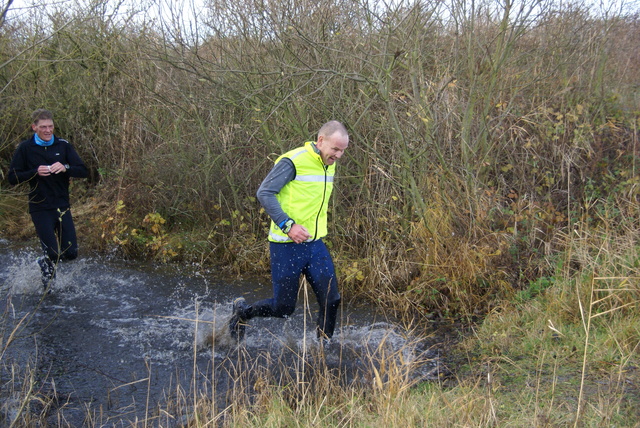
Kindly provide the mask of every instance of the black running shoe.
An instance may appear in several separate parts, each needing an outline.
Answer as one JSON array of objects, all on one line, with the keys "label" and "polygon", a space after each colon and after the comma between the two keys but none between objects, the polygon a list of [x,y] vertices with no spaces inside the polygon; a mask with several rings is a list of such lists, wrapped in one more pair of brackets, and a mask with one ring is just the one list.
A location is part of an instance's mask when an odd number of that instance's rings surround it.
[{"label": "black running shoe", "polygon": [[231,317],[229,321],[229,330],[232,337],[236,338],[237,341],[241,341],[244,337],[246,324],[245,323],[248,317],[248,312],[250,307],[246,302],[244,298],[240,297],[234,300],[232,304],[232,313]]},{"label": "black running shoe", "polygon": [[319,343],[323,346],[328,346],[331,342],[331,337],[329,337],[321,330],[319,326],[317,326],[316,329],[316,337]]},{"label": "black running shoe", "polygon": [[55,278],[55,266],[49,257],[44,256],[37,259],[37,262],[41,270],[41,278],[44,290],[49,291],[51,283]]}]

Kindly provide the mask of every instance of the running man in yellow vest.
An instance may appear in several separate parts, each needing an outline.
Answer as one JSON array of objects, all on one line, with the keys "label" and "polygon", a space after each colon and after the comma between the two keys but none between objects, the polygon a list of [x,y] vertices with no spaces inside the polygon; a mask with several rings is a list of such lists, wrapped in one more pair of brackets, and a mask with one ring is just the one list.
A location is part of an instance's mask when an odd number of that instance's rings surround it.
[{"label": "running man in yellow vest", "polygon": [[327,213],[329,200],[332,192],[336,161],[341,157],[348,146],[349,140],[348,132],[343,124],[337,121],[329,121],[320,128],[316,142],[307,142],[302,146],[281,155],[258,189],[257,197],[271,219],[269,238],[273,297],[248,305],[241,296],[233,301],[233,313],[228,325],[232,335],[241,341],[244,334],[245,322],[254,317],[288,317],[294,312],[298,295],[300,275],[304,275],[311,286],[319,305],[319,313],[317,323],[317,338],[329,339],[333,336],[340,299],[334,265],[328,250],[322,239],[327,235]]}]

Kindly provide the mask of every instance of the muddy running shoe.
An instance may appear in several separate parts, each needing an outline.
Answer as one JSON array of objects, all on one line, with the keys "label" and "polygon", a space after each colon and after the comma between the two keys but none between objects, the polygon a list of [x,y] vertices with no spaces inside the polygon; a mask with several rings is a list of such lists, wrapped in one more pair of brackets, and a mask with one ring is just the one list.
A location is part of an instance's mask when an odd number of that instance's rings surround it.
[{"label": "muddy running shoe", "polygon": [[331,344],[331,338],[329,337],[317,326],[316,329],[316,336],[318,343],[325,347]]},{"label": "muddy running shoe", "polygon": [[49,257],[44,256],[37,259],[37,262],[41,270],[41,278],[44,290],[46,292],[50,291],[50,287],[52,282],[55,278],[55,266]]},{"label": "muddy running shoe", "polygon": [[245,323],[248,318],[248,312],[250,307],[246,302],[244,298],[240,297],[234,300],[232,304],[232,313],[231,317],[229,321],[229,330],[232,337],[239,341],[243,340],[245,333]]}]

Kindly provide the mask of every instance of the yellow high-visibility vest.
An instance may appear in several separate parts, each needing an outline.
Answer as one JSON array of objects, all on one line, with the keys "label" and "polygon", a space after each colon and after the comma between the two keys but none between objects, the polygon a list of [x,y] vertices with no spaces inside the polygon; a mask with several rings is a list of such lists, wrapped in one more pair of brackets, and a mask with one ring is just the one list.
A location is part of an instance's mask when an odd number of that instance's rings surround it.
[{"label": "yellow high-visibility vest", "polygon": [[[316,153],[313,142],[306,142],[303,147],[296,148],[280,156],[275,162],[277,164],[282,158],[288,158],[293,162],[296,172],[295,178],[284,186],[276,196],[284,212],[288,214],[296,223],[305,227],[309,232],[311,236],[310,240],[316,240],[328,235],[327,218],[328,204],[333,188],[333,182],[335,170],[335,165],[325,165],[319,153]],[[268,239],[272,242],[293,242],[272,220]]]}]

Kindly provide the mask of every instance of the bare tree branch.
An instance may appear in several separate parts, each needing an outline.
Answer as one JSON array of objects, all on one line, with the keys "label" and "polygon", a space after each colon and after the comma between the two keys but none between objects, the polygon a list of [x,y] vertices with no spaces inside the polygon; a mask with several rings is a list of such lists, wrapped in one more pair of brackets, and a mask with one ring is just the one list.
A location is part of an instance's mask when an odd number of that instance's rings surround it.
[{"label": "bare tree branch", "polygon": [[11,6],[14,0],[6,0],[6,3],[0,12],[0,28],[2,27],[5,21],[7,13]]}]

